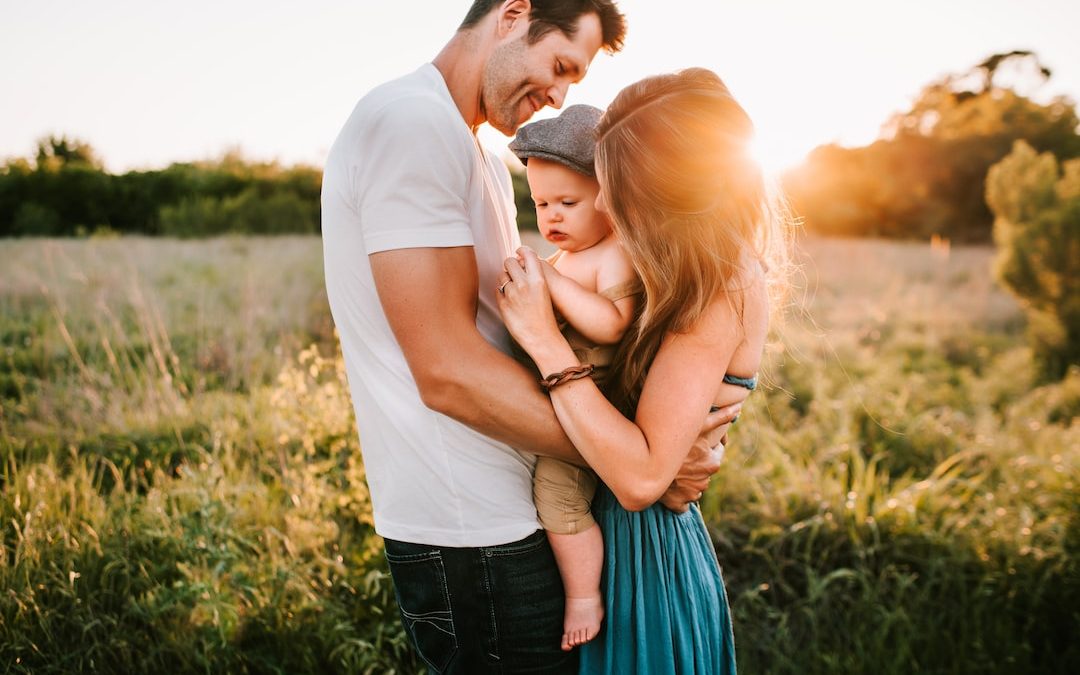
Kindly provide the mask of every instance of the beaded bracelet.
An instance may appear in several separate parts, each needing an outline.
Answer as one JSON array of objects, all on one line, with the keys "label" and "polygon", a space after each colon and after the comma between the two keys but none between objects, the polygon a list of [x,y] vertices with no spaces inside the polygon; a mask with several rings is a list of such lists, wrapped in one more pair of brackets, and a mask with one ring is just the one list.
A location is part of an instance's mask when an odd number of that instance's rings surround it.
[{"label": "beaded bracelet", "polygon": [[557,373],[552,374],[540,380],[541,387],[546,391],[550,392],[550,390],[569,381],[583,378],[588,376],[594,371],[594,365],[589,364],[571,367]]}]

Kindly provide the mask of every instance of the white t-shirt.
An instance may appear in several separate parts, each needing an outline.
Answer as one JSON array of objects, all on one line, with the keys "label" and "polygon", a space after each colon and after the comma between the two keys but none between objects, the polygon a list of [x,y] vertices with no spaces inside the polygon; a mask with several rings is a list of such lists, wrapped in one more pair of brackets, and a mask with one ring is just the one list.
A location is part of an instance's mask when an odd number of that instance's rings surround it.
[{"label": "white t-shirt", "polygon": [[326,287],[334,321],[338,329],[354,405],[377,532],[384,537],[428,545],[469,547],[502,544],[523,538],[539,528],[530,490],[535,457],[519,452],[425,406],[378,298],[368,258],[369,254],[403,248],[473,246],[478,263],[480,296],[476,327],[491,344],[509,354],[510,341],[496,308],[495,291],[503,260],[519,247],[509,170],[491,153],[483,151],[453,102],[442,75],[433,64],[426,64],[415,72],[374,89],[360,100],[329,152],[323,179],[322,222]]}]

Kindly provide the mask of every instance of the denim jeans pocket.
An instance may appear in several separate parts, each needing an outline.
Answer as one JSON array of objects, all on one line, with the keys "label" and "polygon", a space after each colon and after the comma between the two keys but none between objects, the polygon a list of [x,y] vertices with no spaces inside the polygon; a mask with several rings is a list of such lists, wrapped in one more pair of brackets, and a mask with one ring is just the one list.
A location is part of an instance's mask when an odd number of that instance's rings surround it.
[{"label": "denim jeans pocket", "polygon": [[493,615],[497,623],[498,642],[497,653],[505,672],[576,672],[577,651],[565,652],[560,649],[564,615],[564,587],[545,532],[541,530],[520,541],[509,544],[483,548],[485,581],[490,589]]},{"label": "denim jeans pocket", "polygon": [[419,553],[395,554],[387,550],[386,554],[394,584],[395,593],[404,625],[422,659],[436,672],[443,672],[458,648],[444,565],[441,555],[438,550]]}]

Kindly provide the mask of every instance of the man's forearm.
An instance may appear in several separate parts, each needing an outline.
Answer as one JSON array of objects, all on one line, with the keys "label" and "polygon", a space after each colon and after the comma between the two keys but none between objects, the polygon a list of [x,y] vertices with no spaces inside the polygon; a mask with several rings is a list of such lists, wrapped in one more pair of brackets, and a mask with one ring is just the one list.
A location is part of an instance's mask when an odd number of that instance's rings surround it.
[{"label": "man's forearm", "polygon": [[502,441],[519,450],[549,456],[582,465],[584,461],[574,448],[557,420],[549,398],[542,392],[532,372],[478,337],[475,344],[451,350],[456,356],[442,361],[442,368],[421,382],[421,395],[428,406],[492,438]]},{"label": "man's forearm", "polygon": [[383,309],[426,406],[451,417],[488,436],[521,450],[581,462],[557,420],[550,402],[528,370],[492,346],[477,329],[478,275],[473,247],[396,249],[372,254],[369,259]]}]

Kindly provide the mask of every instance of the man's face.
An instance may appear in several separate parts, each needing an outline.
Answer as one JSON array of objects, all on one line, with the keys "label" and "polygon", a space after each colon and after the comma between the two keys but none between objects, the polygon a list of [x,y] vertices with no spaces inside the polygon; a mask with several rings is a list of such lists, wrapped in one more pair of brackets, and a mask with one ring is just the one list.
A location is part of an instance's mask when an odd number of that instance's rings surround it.
[{"label": "man's face", "polygon": [[550,32],[535,44],[529,44],[527,38],[528,22],[522,21],[497,45],[485,67],[481,95],[481,109],[488,123],[509,137],[537,111],[546,105],[557,109],[561,108],[570,84],[580,81],[584,76],[590,63],[602,44],[602,33],[598,15],[588,12],[579,19],[578,28],[572,40],[557,29]]}]

